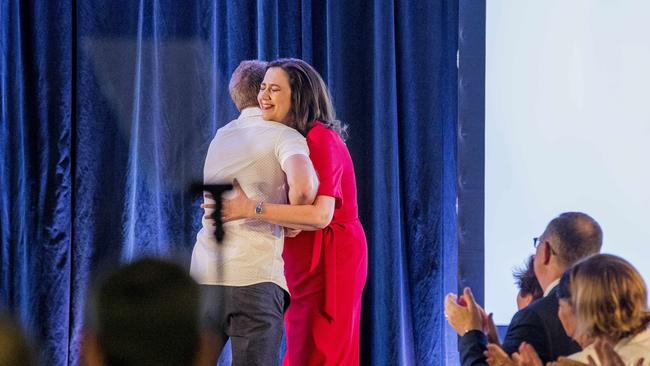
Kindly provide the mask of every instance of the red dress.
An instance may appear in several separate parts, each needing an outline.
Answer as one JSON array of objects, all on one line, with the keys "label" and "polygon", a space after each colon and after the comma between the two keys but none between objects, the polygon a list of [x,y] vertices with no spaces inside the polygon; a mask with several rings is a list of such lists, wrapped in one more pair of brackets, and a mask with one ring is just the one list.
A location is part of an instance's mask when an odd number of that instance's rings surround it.
[{"label": "red dress", "polygon": [[353,164],[347,147],[337,133],[317,121],[307,135],[310,157],[319,178],[318,195],[334,197],[336,202],[333,218],[329,226],[319,231],[304,231],[294,238],[286,238],[284,244],[285,275],[291,295],[291,302],[285,316],[287,351],[284,358],[283,366],[324,365],[359,365],[359,334],[362,291],[367,277],[367,247],[365,233],[359,220],[356,190],[356,181]]}]

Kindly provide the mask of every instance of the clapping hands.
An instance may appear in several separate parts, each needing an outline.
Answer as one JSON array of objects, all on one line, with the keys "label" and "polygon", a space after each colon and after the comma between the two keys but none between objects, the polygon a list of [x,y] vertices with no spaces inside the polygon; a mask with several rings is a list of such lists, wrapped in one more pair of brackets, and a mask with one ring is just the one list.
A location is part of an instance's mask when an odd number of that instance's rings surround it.
[{"label": "clapping hands", "polygon": [[481,306],[477,304],[470,288],[465,288],[462,295],[458,296],[452,293],[448,294],[445,299],[445,317],[449,323],[461,337],[470,330],[481,330],[486,334],[490,343],[500,344],[496,327],[491,313],[488,315]]},{"label": "clapping hands", "polygon": [[[519,351],[513,354],[511,359],[497,344],[488,344],[485,354],[487,361],[490,366],[544,366],[533,346],[523,341],[519,348]],[[588,356],[589,363],[587,364],[564,357],[559,357],[557,361],[547,363],[547,366],[625,366],[626,364],[617,353],[609,342],[601,339],[596,341],[594,345],[597,354],[598,362],[591,356]],[[644,362],[643,357],[635,362],[634,366],[642,366]]]},{"label": "clapping hands", "polygon": [[484,312],[481,307],[477,304],[471,291],[467,286],[460,297],[452,293],[448,294],[445,299],[445,317],[460,337],[472,330],[478,330],[483,331],[483,316]]}]

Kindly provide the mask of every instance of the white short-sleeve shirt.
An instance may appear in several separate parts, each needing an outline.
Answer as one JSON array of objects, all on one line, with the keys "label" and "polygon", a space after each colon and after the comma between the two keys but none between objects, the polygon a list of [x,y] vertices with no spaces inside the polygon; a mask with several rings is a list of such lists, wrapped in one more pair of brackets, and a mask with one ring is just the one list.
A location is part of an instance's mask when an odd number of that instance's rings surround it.
[{"label": "white short-sleeve shirt", "polygon": [[[262,120],[260,108],[248,108],[243,110],[238,118],[218,130],[209,147],[204,168],[204,183],[209,184],[230,183],[236,178],[247,195],[253,200],[282,204],[287,203],[287,187],[283,164],[291,156],[299,154],[309,156],[306,140],[299,132],[280,123]],[[246,219],[229,222],[224,225],[225,236],[223,242],[217,244],[214,234],[213,222],[202,219],[203,228],[199,231],[192,255],[190,273],[201,284],[236,286],[243,286],[266,282],[272,282],[288,291],[284,274],[284,263],[282,257],[284,235],[282,227],[254,219]],[[205,209],[205,214],[209,214],[213,211]]]}]

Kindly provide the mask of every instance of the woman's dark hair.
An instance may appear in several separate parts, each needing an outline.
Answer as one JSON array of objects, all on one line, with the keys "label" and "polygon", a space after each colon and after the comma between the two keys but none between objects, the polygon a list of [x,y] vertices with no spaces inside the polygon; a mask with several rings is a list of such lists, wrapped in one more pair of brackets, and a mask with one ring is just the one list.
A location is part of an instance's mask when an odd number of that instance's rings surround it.
[{"label": "woman's dark hair", "polygon": [[335,112],[330,94],[326,85],[319,73],[309,64],[299,59],[291,58],[285,58],[273,61],[268,64],[267,69],[277,67],[285,71],[288,76],[291,93],[291,106],[290,115],[293,127],[304,135],[311,129],[315,121],[320,121],[324,126],[337,132],[344,141],[347,137],[347,126],[336,120]]},{"label": "woman's dark hair", "polygon": [[543,291],[538,281],[534,272],[534,256],[530,256],[527,261],[525,266],[517,268],[513,271],[513,275],[516,284],[520,290],[521,297],[522,296],[532,295],[533,300],[543,297]]}]

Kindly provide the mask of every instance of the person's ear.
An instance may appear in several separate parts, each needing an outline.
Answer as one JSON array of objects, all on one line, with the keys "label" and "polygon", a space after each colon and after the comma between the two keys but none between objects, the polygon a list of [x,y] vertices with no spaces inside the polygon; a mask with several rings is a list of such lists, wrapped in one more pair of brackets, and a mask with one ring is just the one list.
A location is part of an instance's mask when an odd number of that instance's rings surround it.
[{"label": "person's ear", "polygon": [[548,241],[544,241],[543,250],[543,263],[544,265],[548,265],[550,262],[552,254],[552,249],[549,242]]}]

